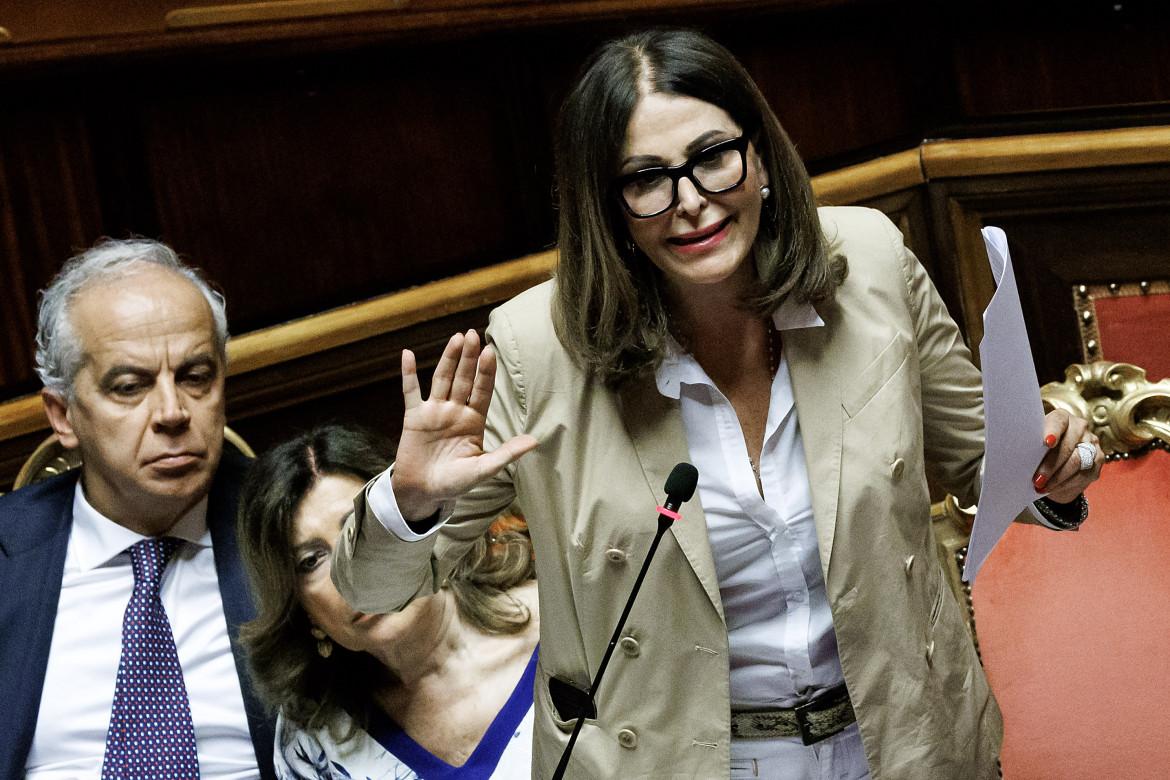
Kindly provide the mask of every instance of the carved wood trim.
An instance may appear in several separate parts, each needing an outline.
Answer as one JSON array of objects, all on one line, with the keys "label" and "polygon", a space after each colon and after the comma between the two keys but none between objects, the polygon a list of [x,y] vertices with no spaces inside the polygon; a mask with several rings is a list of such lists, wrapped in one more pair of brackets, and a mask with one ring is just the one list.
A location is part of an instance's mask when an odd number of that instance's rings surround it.
[{"label": "carved wood trim", "polygon": [[1088,420],[1108,460],[1126,459],[1143,453],[1153,447],[1170,448],[1170,378],[1154,383],[1147,380],[1145,369],[1130,364],[1100,361],[1089,364],[1075,364],[1067,368],[1065,381],[1045,384],[1041,389],[1045,410],[1062,409]]},{"label": "carved wood trim", "polygon": [[[0,69],[14,65],[150,55],[178,51],[212,51],[218,47],[256,43],[286,43],[295,49],[316,48],[344,39],[372,42],[422,36],[443,38],[470,32],[496,32],[511,29],[627,19],[660,20],[677,15],[726,18],[728,14],[758,10],[798,12],[816,7],[847,6],[864,0],[721,0],[717,4],[707,0],[528,0],[517,2],[477,2],[398,0],[335,0],[335,4],[314,0],[293,0],[282,10],[280,0],[233,5],[191,6],[160,14],[156,28],[108,36],[23,41],[0,54]],[[368,8],[342,12],[324,9],[333,5]],[[249,19],[237,14],[236,9],[253,7]],[[245,31],[227,34],[245,22],[252,26]]]},{"label": "carved wood trim", "polygon": [[238,375],[404,328],[414,324],[505,300],[550,277],[556,261],[555,249],[541,253],[299,320],[246,334],[232,340],[229,346],[229,375]]},{"label": "carved wood trim", "polygon": [[0,405],[0,441],[40,431],[48,428],[48,423],[39,394],[16,399]]}]

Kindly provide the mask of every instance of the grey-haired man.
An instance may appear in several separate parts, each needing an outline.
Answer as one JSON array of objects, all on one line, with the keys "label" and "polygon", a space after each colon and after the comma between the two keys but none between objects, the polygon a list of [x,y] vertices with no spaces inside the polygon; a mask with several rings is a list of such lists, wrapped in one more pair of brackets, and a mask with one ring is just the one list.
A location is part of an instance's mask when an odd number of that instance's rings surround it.
[{"label": "grey-haired man", "polygon": [[[236,638],[239,625],[252,617],[251,603],[234,536],[237,491],[247,460],[223,452],[224,404],[227,328],[222,297],[162,243],[140,239],[103,242],[69,261],[41,298],[36,358],[48,420],[62,443],[81,452],[82,469],[39,482],[0,498],[0,624],[0,687],[6,701],[0,712],[0,777],[61,778],[102,776],[272,778],[272,727],[251,689]],[[136,661],[139,634],[134,626],[140,597],[165,614],[163,636],[156,630],[149,641],[166,643],[170,673]],[[166,549],[152,595],[140,596],[142,558],[130,552],[162,544]],[[166,714],[144,717],[134,714],[133,695],[155,688],[166,702]],[[164,733],[163,758],[149,767],[146,730]]]}]

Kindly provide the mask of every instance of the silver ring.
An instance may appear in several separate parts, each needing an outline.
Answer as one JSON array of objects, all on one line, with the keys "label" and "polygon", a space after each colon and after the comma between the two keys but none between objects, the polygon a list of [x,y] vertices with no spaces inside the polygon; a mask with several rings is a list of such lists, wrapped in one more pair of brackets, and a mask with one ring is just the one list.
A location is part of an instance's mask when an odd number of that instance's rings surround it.
[{"label": "silver ring", "polygon": [[1076,450],[1080,458],[1080,470],[1087,470],[1093,467],[1095,460],[1097,451],[1095,446],[1092,443],[1082,442],[1077,444]]}]

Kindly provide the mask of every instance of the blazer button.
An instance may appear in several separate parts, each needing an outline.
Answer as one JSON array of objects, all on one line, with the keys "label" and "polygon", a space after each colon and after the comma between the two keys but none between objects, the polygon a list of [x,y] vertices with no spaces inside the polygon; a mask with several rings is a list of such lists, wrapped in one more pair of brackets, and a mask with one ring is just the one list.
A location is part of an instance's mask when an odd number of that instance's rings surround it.
[{"label": "blazer button", "polygon": [[612,548],[607,550],[605,554],[609,561],[615,563],[623,563],[626,559],[626,554],[622,549]]},{"label": "blazer button", "polygon": [[935,649],[935,645],[934,641],[929,641],[926,646],[926,659],[929,666],[933,667],[933,658]]},{"label": "blazer button", "polygon": [[632,729],[623,729],[618,732],[618,741],[621,746],[630,749],[636,748],[637,742],[637,735]]},{"label": "blazer button", "polygon": [[346,531],[346,535],[348,540],[351,544],[354,542],[355,532],[355,523],[351,522],[347,527]]},{"label": "blazer button", "polygon": [[629,657],[633,658],[640,655],[640,645],[638,641],[632,637],[628,636],[620,640],[619,645],[624,653]]},{"label": "blazer button", "polygon": [[894,460],[891,466],[891,472],[892,478],[896,481],[901,479],[905,469],[905,461],[899,457]]},{"label": "blazer button", "polygon": [[915,555],[909,555],[904,562],[904,567],[906,575],[909,576],[912,570],[915,558]]}]

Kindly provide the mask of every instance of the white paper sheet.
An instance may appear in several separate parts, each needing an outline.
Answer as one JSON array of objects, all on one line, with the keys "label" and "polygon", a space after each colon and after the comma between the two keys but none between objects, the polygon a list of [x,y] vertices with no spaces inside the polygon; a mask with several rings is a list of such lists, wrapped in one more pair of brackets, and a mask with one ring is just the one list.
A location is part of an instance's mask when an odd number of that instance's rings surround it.
[{"label": "white paper sheet", "polygon": [[982,231],[997,289],[983,315],[984,335],[979,347],[983,382],[986,434],[983,483],[963,574],[964,581],[973,582],[979,569],[1012,522],[1022,512],[1032,508],[1032,502],[1039,497],[1030,480],[1047,450],[1044,444],[1044,412],[1038,382],[1005,235],[1000,228],[985,227]]}]

